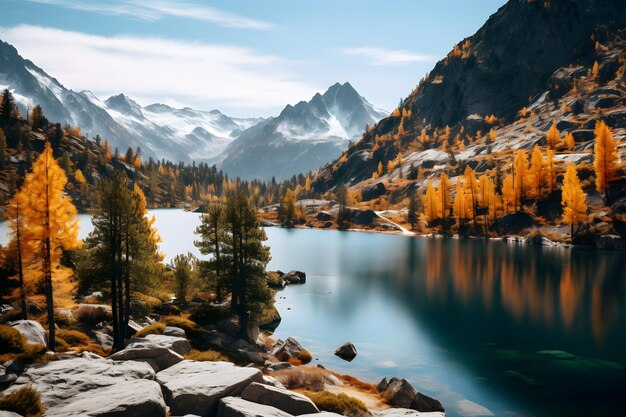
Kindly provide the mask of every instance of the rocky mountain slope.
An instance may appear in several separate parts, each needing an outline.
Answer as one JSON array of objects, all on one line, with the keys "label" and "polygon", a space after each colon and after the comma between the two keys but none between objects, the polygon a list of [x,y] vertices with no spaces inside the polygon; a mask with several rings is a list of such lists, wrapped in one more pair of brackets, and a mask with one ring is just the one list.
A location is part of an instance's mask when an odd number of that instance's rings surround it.
[{"label": "rocky mountain slope", "polygon": [[68,89],[32,62],[21,57],[13,46],[0,40],[0,88],[10,88],[22,113],[38,104],[42,107],[45,115],[49,120],[80,127],[82,131],[90,136],[98,134],[123,152],[129,147],[135,149],[140,146],[144,157],[188,162],[192,160],[210,162],[242,131],[263,120],[259,118],[241,119],[231,118],[217,111],[199,111],[188,108],[176,109],[159,103],[142,107],[125,95],[121,94],[102,101],[88,91],[76,92]]},{"label": "rocky mountain slope", "polygon": [[[545,144],[545,133],[555,119],[561,132],[572,132],[576,140],[575,152],[588,152],[592,148],[593,128],[597,120],[605,120],[619,141],[626,133],[625,88],[623,70],[626,61],[623,30],[626,26],[626,9],[609,0],[561,0],[543,1],[511,0],[500,9],[472,36],[458,43],[450,53],[436,65],[393,114],[372,127],[363,138],[338,159],[324,168],[313,183],[317,191],[326,191],[341,183],[356,184],[370,179],[380,165],[384,168],[381,176],[407,175],[411,164],[425,170],[426,175],[451,168],[460,160],[481,172],[495,167],[492,152],[531,148],[535,144]],[[396,161],[400,153],[403,163],[394,172],[386,173],[389,161]],[[577,157],[569,155],[559,158],[570,160]]]},{"label": "rocky mountain slope", "polygon": [[293,106],[288,104],[278,117],[272,118],[245,131],[226,148],[222,169],[230,175],[246,178],[277,179],[284,179],[296,174],[315,169],[336,157],[345,149],[350,141],[358,140],[366,127],[379,120],[387,114],[371,104],[347,82],[343,84],[336,83],[323,94],[317,94],[308,102],[302,101]]}]

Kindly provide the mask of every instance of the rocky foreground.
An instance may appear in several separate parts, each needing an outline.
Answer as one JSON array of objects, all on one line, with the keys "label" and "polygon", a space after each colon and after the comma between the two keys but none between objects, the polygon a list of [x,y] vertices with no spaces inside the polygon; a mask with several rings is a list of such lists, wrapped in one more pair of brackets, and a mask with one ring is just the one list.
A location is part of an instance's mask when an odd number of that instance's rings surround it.
[{"label": "rocky foreground", "polygon": [[[298,366],[294,360],[304,349],[292,338],[275,342],[272,346],[263,348],[267,343],[252,344],[244,340],[235,341],[239,352],[256,352],[247,366],[237,366],[229,362],[196,361],[183,358],[192,350],[184,329],[168,326],[163,333],[130,338],[124,349],[105,358],[90,352],[50,353],[52,361],[28,366],[15,359],[4,363],[0,368],[0,388],[4,397],[27,386],[37,389],[47,417],[100,416],[152,417],[163,416],[276,417],[309,416],[332,417],[340,414],[322,411],[307,395],[286,388],[279,380],[286,370],[296,370],[304,374],[311,372],[323,378],[322,390],[331,385],[336,388],[345,385],[332,373],[322,368]],[[369,415],[379,417],[411,416],[416,417],[443,417],[443,408],[438,401],[415,391],[407,381],[395,379],[380,381],[377,395],[388,404],[377,410],[364,410],[358,413],[343,413],[347,415]],[[20,320],[9,324],[24,335],[29,344],[38,345],[45,342],[46,331],[38,322]],[[338,349],[339,353],[357,354],[353,345]],[[0,411],[0,417],[20,416],[14,412]]]}]

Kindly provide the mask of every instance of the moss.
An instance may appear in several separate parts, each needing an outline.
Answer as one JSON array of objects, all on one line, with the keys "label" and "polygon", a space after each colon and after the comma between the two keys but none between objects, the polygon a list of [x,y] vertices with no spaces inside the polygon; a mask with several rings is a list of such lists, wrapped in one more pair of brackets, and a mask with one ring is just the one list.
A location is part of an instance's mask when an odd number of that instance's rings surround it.
[{"label": "moss", "polygon": [[310,398],[321,411],[332,412],[352,417],[363,416],[368,415],[369,413],[367,408],[363,402],[359,400],[342,393],[336,395],[326,391],[322,391],[317,393],[309,392],[305,392],[305,395]]},{"label": "moss", "polygon": [[227,357],[216,351],[211,350],[201,351],[195,350],[191,350],[186,356],[185,354],[185,359],[199,361],[209,361],[214,362],[221,361],[228,362],[229,360]]},{"label": "moss", "polygon": [[11,411],[19,414],[25,417],[38,417],[42,415],[44,410],[39,394],[32,386],[26,386],[16,390],[7,395],[0,398],[0,410]]},{"label": "moss", "polygon": [[24,336],[16,329],[11,326],[7,325],[0,325],[0,353],[20,353],[24,351],[26,344],[26,340]]},{"label": "moss", "polygon": [[144,337],[150,334],[163,334],[164,330],[165,330],[166,324],[161,322],[156,322],[145,327],[139,331],[134,335],[137,337]]},{"label": "moss", "polygon": [[311,362],[313,358],[312,357],[311,353],[305,349],[302,349],[298,354],[298,360],[300,360],[301,364],[307,364]]},{"label": "moss", "polygon": [[59,329],[56,334],[57,338],[61,338],[71,346],[75,346],[86,345],[90,344],[92,341],[90,337],[86,334],[82,332],[77,330],[63,329]]}]

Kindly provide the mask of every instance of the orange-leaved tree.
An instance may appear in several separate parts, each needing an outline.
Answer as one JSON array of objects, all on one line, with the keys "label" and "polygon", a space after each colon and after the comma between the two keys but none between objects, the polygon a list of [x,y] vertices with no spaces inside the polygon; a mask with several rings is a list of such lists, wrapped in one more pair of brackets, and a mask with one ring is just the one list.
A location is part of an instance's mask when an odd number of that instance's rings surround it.
[{"label": "orange-leaved tree", "polygon": [[433,185],[431,180],[429,179],[427,183],[426,193],[421,197],[423,198],[424,214],[426,220],[430,225],[437,219],[441,218],[441,202],[438,194]]},{"label": "orange-leaved tree", "polygon": [[22,192],[17,191],[9,202],[7,209],[7,217],[9,225],[11,240],[9,248],[15,250],[15,260],[18,277],[20,298],[21,314],[22,319],[27,320],[26,293],[24,274],[24,268],[25,262],[29,259],[31,255],[30,251],[31,247],[27,245],[25,240],[26,228],[25,220],[23,212],[24,202],[24,196]]},{"label": "orange-leaved tree", "polygon": [[587,220],[587,201],[586,196],[582,188],[580,180],[578,177],[575,164],[569,163],[564,177],[562,189],[562,199],[561,203],[563,207],[563,213],[562,218],[563,222],[571,226],[570,236],[573,237],[574,233],[574,227]]},{"label": "orange-leaved tree", "polygon": [[48,141],[43,152],[33,164],[32,172],[26,175],[21,191],[24,196],[23,216],[26,224],[25,237],[35,257],[35,262],[40,264],[42,273],[46,298],[48,321],[48,346],[52,351],[55,347],[55,334],[53,284],[53,277],[59,268],[63,250],[69,250],[79,248],[82,242],[78,238],[78,222],[76,209],[64,191],[67,180],[65,173],[53,157],[52,149]]},{"label": "orange-leaved tree", "polygon": [[616,142],[610,129],[603,121],[596,122],[595,130],[594,161],[594,165],[596,176],[596,187],[598,191],[604,191],[605,196],[605,200],[608,199],[608,191],[611,183],[615,178],[615,174],[618,167],[618,160]]},{"label": "orange-leaved tree", "polygon": [[541,189],[543,181],[544,175],[544,159],[539,147],[536,144],[531,155],[530,169],[531,173],[530,180],[532,187],[531,186],[532,193],[538,201],[541,197]]},{"label": "orange-leaved tree", "polygon": [[546,139],[548,147],[554,150],[560,141],[560,133],[557,127],[557,125],[556,120],[553,120],[553,122],[551,126],[546,135]]},{"label": "orange-leaved tree", "polygon": [[452,185],[446,173],[445,172],[441,174],[440,179],[439,186],[437,190],[441,204],[441,214],[443,225],[446,228],[446,220],[452,206],[452,200],[450,196],[451,185]]}]

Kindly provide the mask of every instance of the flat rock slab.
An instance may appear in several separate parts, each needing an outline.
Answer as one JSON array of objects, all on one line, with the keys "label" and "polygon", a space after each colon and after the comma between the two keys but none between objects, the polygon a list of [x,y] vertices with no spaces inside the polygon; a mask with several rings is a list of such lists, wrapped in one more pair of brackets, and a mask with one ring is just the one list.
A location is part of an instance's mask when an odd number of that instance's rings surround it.
[{"label": "flat rock slab", "polygon": [[256,383],[252,383],[242,391],[241,397],[245,400],[260,404],[272,406],[290,414],[296,416],[305,414],[318,413],[319,409],[315,405],[310,399],[302,394],[282,388]]},{"label": "flat rock slab", "polygon": [[262,373],[258,369],[235,367],[232,363],[222,362],[201,362],[185,360],[157,374],[156,379],[161,384],[172,415],[196,414],[201,416],[212,415],[216,411],[218,402],[222,398],[240,394],[249,385],[254,382],[263,383]]},{"label": "flat rock slab", "polygon": [[371,411],[373,417],[445,417],[445,413],[441,412],[420,412],[415,410],[403,408],[392,408],[387,410],[377,411]]},{"label": "flat rock slab", "polygon": [[61,407],[46,408],[46,417],[146,417],[166,417],[166,405],[159,384],[150,380],[134,380],[122,382],[103,388],[82,393],[76,396],[68,403]]},{"label": "flat rock slab", "polygon": [[83,393],[96,396],[96,392],[100,389],[128,381],[147,380],[154,380],[155,374],[152,368],[145,363],[135,362],[117,362],[110,360],[98,359],[75,358],[30,366],[8,390],[12,391],[30,383],[40,392],[42,402],[47,410],[67,405]]},{"label": "flat rock slab", "polygon": [[29,344],[34,344],[47,345],[47,332],[40,323],[33,320],[19,320],[7,323],[19,331],[26,339]]},{"label": "flat rock slab", "polygon": [[23,417],[19,414],[14,412],[8,411],[4,411],[0,410],[0,417]]},{"label": "flat rock slab", "polygon": [[125,349],[115,353],[109,357],[114,360],[135,361],[148,363],[156,372],[163,370],[183,361],[183,355],[189,352],[191,348],[187,339],[178,337],[159,335],[149,335],[143,338],[131,338]]},{"label": "flat rock slab", "polygon": [[292,417],[290,414],[273,407],[265,405],[261,405],[253,402],[247,401],[241,398],[232,397],[228,397],[222,399],[219,403],[218,417]]}]

